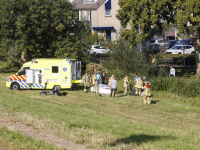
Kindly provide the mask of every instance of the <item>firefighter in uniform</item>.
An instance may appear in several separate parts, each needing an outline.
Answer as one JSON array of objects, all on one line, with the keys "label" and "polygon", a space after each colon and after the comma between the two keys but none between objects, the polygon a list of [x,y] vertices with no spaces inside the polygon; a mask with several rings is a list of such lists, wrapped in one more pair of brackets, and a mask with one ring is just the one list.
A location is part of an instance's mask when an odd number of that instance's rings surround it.
[{"label": "firefighter in uniform", "polygon": [[90,86],[90,77],[86,71],[86,74],[83,76],[82,81],[84,85],[84,92],[86,93],[88,90]]},{"label": "firefighter in uniform", "polygon": [[137,96],[137,95],[141,96],[141,91],[143,87],[143,83],[142,79],[141,79],[137,81],[135,85],[135,89],[136,91],[135,95]]},{"label": "firefighter in uniform", "polygon": [[146,82],[144,87],[142,88],[144,89],[143,94],[143,98],[144,104],[150,104],[150,98],[151,94],[150,93],[150,87],[149,83]]},{"label": "firefighter in uniform", "polygon": [[112,75],[109,79],[108,84],[110,88],[111,82],[114,78],[114,75]]},{"label": "firefighter in uniform", "polygon": [[94,93],[98,93],[98,84],[96,74],[95,72],[92,76],[92,80],[93,90]]},{"label": "firefighter in uniform", "polygon": [[128,78],[129,80],[129,76],[128,74],[125,78],[124,76],[123,83],[124,91],[124,95],[127,95],[129,82]]}]

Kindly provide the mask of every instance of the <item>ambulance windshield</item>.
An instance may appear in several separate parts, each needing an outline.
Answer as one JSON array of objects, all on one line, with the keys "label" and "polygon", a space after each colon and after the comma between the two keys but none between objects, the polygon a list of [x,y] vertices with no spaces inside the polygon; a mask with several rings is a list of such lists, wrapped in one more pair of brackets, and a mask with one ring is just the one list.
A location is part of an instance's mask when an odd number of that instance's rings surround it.
[{"label": "ambulance windshield", "polygon": [[25,75],[25,71],[26,69],[30,69],[30,67],[23,67],[17,74],[17,76]]}]

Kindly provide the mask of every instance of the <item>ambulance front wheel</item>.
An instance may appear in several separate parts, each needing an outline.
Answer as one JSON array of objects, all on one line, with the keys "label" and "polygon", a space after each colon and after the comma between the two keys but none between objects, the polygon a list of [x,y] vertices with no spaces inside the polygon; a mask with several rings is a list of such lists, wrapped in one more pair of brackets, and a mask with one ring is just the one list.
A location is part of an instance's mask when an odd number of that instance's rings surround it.
[{"label": "ambulance front wheel", "polygon": [[61,91],[61,87],[57,85],[58,86],[54,86],[54,90],[57,91],[55,90]]},{"label": "ambulance front wheel", "polygon": [[18,83],[14,83],[11,85],[11,89],[15,90],[19,90],[20,88],[19,84]]}]

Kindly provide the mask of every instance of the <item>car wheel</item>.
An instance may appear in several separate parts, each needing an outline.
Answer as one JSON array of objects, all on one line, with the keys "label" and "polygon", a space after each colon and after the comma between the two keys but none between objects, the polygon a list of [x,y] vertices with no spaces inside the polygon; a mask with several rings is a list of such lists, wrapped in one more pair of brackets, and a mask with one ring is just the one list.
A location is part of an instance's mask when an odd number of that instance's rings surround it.
[{"label": "car wheel", "polygon": [[11,89],[15,90],[19,90],[20,89],[20,85],[18,83],[14,83],[11,85]]},{"label": "car wheel", "polygon": [[181,54],[181,52],[177,53],[180,54]]},{"label": "car wheel", "polygon": [[55,92],[56,90],[61,91],[61,87],[57,85],[55,86],[54,87]]},{"label": "car wheel", "polygon": [[194,51],[190,53],[193,55],[196,53]]}]

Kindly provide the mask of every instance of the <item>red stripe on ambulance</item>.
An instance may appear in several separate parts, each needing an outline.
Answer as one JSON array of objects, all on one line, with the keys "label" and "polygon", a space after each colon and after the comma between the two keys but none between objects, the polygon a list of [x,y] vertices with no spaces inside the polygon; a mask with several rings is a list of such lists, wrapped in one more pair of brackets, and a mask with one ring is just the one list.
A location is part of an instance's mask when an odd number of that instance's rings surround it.
[{"label": "red stripe on ambulance", "polygon": [[13,75],[12,77],[13,79],[17,81],[17,80]]},{"label": "red stripe on ambulance", "polygon": [[25,81],[27,80],[24,78],[22,77],[24,76],[19,76]]},{"label": "red stripe on ambulance", "polygon": [[17,79],[21,81],[21,78],[16,76]]}]

